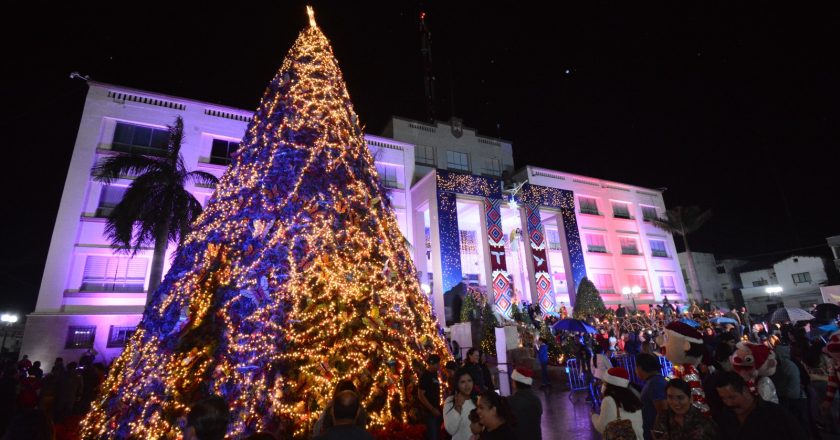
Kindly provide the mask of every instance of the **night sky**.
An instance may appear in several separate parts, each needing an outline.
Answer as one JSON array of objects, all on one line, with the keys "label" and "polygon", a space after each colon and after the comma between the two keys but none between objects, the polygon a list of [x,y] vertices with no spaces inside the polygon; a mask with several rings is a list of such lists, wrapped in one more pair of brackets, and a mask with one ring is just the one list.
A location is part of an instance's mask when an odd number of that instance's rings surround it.
[{"label": "night sky", "polygon": [[[598,2],[562,4],[555,10],[526,8],[536,3],[506,2],[490,7],[487,2],[385,2],[381,5],[314,1],[318,23],[333,44],[354,103],[368,134],[379,134],[390,115],[425,120],[418,16],[425,9],[432,34],[438,120],[448,120],[452,112],[481,133],[513,141],[516,168],[532,165],[653,188],[666,187],[666,205],[697,205],[714,210],[712,220],[690,238],[693,250],[713,252],[720,256],[760,256],[789,249],[825,250],[825,236],[840,234],[837,200],[840,129],[839,15],[827,10],[724,5],[650,4],[650,10]],[[100,81],[252,110],[300,30],[307,25],[304,2],[288,1],[261,7],[238,1],[217,6],[159,6],[137,2],[118,10],[112,5],[39,5],[29,2],[12,19],[22,21],[24,32],[7,26],[1,31],[6,64],[2,71],[3,132],[6,137],[6,169],[1,178],[6,201],[2,223],[4,241],[0,258],[0,311],[29,312],[33,309],[86,93],[85,82],[68,78],[73,70]]]}]

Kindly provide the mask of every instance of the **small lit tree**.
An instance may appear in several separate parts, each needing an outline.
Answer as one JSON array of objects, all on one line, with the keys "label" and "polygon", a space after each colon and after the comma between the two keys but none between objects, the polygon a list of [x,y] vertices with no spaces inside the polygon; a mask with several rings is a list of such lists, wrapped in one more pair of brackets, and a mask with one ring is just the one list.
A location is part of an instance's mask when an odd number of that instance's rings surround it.
[{"label": "small lit tree", "polygon": [[573,317],[577,319],[583,319],[588,315],[598,315],[606,313],[606,308],[600,294],[595,286],[588,278],[584,277],[581,281],[576,296],[573,314]]}]

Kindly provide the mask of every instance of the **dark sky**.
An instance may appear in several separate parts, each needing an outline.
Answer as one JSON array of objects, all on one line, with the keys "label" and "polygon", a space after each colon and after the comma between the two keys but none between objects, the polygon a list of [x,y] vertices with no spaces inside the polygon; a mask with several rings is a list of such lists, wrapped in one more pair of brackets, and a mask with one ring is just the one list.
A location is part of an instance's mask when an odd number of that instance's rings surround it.
[{"label": "dark sky", "polygon": [[[724,255],[745,256],[825,244],[825,236],[839,234],[837,195],[840,130],[839,14],[802,5],[778,10],[767,4],[709,6],[687,2],[632,2],[632,7],[617,7],[613,2],[561,2],[557,10],[541,9],[533,2],[504,2],[492,7],[486,2],[317,2],[317,21],[332,42],[355,105],[369,133],[379,134],[390,114],[425,120],[418,16],[422,7],[433,35],[434,68],[437,76],[438,120],[450,119],[453,91],[455,113],[481,132],[513,141],[516,167],[529,164],[654,188],[666,187],[666,205],[697,205],[714,210],[712,220],[691,237],[692,249]],[[222,6],[154,6],[148,3],[61,5],[25,4],[17,15],[25,31],[3,26],[2,37],[6,62],[2,72],[3,126],[6,139],[6,169],[0,178],[7,202],[2,221],[4,243],[0,260],[0,311],[30,312],[33,308],[86,93],[84,81],[68,79],[72,70],[106,82],[252,110],[299,32],[307,23],[303,2],[285,1],[267,7],[229,1]]]}]

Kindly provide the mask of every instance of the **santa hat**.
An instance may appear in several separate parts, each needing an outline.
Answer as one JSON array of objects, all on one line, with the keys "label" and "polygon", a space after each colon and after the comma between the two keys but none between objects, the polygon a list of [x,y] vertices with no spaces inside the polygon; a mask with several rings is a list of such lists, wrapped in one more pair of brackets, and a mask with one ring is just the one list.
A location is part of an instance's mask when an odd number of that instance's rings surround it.
[{"label": "santa hat", "polygon": [[511,378],[516,381],[528,385],[532,385],[533,381],[533,373],[530,369],[523,367],[518,367],[512,372]]},{"label": "santa hat", "polygon": [[699,344],[703,344],[702,336],[698,330],[694,328],[689,325],[679,321],[674,321],[665,327],[666,331],[670,331],[680,335],[689,342]]},{"label": "santa hat", "polygon": [[628,371],[622,367],[614,367],[609,369],[603,377],[603,381],[609,384],[624,388],[628,387],[630,381]]},{"label": "santa hat", "polygon": [[[771,354],[770,349],[767,345],[744,342],[743,341],[738,343],[736,347],[740,349],[748,349],[753,357],[753,367],[758,370],[762,367]],[[740,359],[737,352],[732,355],[735,364],[740,364],[744,362],[744,360]]]}]

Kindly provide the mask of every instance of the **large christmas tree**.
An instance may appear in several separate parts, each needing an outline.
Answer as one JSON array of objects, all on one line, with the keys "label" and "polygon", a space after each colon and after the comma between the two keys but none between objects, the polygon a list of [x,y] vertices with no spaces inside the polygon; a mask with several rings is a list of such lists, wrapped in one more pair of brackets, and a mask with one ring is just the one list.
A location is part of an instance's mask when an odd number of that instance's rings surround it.
[{"label": "large christmas tree", "polygon": [[576,299],[573,311],[573,317],[577,319],[583,319],[590,315],[601,315],[606,313],[606,308],[598,290],[594,284],[588,278],[584,277],[581,281],[578,288]]},{"label": "large christmas tree", "polygon": [[429,353],[448,356],[428,303],[419,286],[412,261],[378,177],[331,46],[316,24],[310,9],[310,26],[301,33],[275,77],[270,83],[228,171],[223,176],[209,204],[182,245],[171,268],[146,311],[136,332],[113,367],[83,424],[84,438],[164,438],[178,435],[177,421],[194,401],[213,393],[226,398],[232,412],[231,437],[262,430],[283,433],[283,437],[305,437],[341,379],[355,381],[363,404],[377,427],[394,420],[408,422],[416,393],[415,384]]}]

